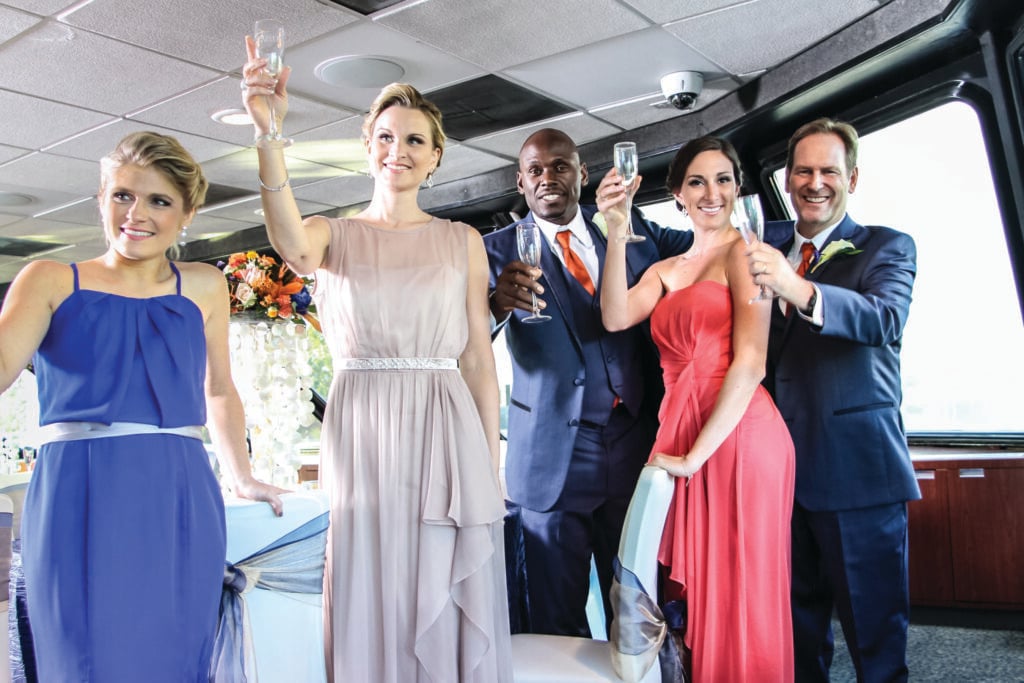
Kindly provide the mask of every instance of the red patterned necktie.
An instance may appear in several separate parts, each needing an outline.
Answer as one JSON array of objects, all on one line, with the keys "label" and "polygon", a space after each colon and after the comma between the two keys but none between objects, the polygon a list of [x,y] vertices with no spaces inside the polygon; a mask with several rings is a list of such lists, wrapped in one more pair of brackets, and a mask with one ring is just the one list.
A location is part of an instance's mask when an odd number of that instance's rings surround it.
[{"label": "red patterned necktie", "polygon": [[570,273],[584,288],[592,297],[595,293],[595,287],[591,278],[583,262],[570,246],[571,230],[564,230],[556,233],[556,239],[562,248],[565,264]]},{"label": "red patterned necktie", "polygon": [[796,270],[797,275],[803,277],[806,273],[815,254],[815,249],[813,243],[810,241],[805,241],[801,246],[800,250],[801,256],[801,261]]}]

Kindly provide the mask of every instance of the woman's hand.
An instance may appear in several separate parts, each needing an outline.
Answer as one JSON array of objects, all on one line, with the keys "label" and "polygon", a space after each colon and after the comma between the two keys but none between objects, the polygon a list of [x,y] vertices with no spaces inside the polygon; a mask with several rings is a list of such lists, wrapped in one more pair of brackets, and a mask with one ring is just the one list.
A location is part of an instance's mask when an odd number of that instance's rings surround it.
[{"label": "woman's hand", "polygon": [[233,488],[234,493],[240,498],[268,503],[273,510],[275,515],[279,517],[283,515],[283,503],[279,494],[290,493],[288,490],[259,481],[252,476],[243,481],[237,482]]},{"label": "woman's hand", "polygon": [[650,464],[665,470],[670,474],[676,477],[683,477],[688,478],[694,475],[703,466],[703,461],[699,462],[688,454],[683,456],[672,456],[665,453],[657,452],[650,459]]},{"label": "woman's hand", "polygon": [[242,98],[243,104],[253,121],[257,138],[270,132],[270,119],[271,109],[267,98],[274,97],[273,113],[277,119],[277,129],[281,131],[283,122],[288,106],[286,86],[291,71],[290,67],[285,66],[277,80],[265,71],[266,59],[257,57],[254,39],[250,36],[246,36],[247,61],[242,71]]},{"label": "woman's hand", "polygon": [[614,167],[602,178],[596,192],[596,200],[598,209],[604,218],[608,228],[607,236],[610,241],[625,234],[627,223],[627,202],[635,188],[639,186],[642,179],[639,175],[632,185],[628,188],[622,184],[622,178]]}]

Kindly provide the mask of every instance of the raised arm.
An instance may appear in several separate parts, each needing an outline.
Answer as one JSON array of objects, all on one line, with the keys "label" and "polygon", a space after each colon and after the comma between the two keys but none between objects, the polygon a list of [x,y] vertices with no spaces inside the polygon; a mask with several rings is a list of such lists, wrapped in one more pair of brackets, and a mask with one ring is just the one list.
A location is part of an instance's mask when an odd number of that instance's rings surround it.
[{"label": "raised arm", "polygon": [[468,240],[468,271],[467,294],[468,342],[460,358],[460,370],[477,407],[487,440],[495,473],[497,473],[499,464],[499,397],[497,377],[490,334],[490,318],[488,314],[488,262],[482,238],[476,230],[467,226]]},{"label": "raised arm", "polygon": [[[626,205],[627,193],[622,187],[618,174],[614,168],[602,179],[597,191],[598,205],[607,225],[607,250],[601,282],[600,298],[603,324],[608,331],[617,331],[626,329],[644,320],[649,316],[664,293],[664,289],[660,275],[660,262],[650,267],[633,288],[628,288],[626,264],[626,243],[619,240],[626,232]],[[639,185],[639,176],[635,184]]]},{"label": "raised arm", "polygon": [[228,335],[229,304],[226,284],[220,271],[203,264],[191,264],[188,268],[190,287],[196,287],[193,295],[202,300],[202,308],[205,314],[206,360],[205,391],[209,431],[218,460],[231,488],[238,497],[268,502],[279,517],[282,513],[282,502],[278,494],[284,490],[256,480],[252,475],[246,445],[244,409],[231,375]]},{"label": "raised arm", "polygon": [[48,261],[36,261],[25,266],[10,285],[0,312],[0,393],[6,390],[26,367],[48,331],[53,313],[58,305],[72,290],[72,275],[69,266]]},{"label": "raised arm", "polygon": [[[291,190],[283,146],[257,146],[259,182],[266,226],[270,241],[281,258],[297,273],[307,275],[315,271],[323,262],[329,241],[329,224],[324,217],[312,217],[303,221]],[[243,69],[243,103],[253,120],[256,137],[262,136],[269,131],[270,113],[267,98],[274,98],[274,113],[283,120],[287,109],[287,83],[291,70],[287,66],[276,81],[262,70],[267,60],[257,57],[252,37],[246,36],[246,47],[248,60]]]},{"label": "raised arm", "polygon": [[682,454],[654,454],[652,464],[662,467],[675,476],[691,476],[708,460],[735,428],[746,411],[752,397],[765,374],[768,337],[772,301],[750,301],[759,292],[749,273],[745,252],[747,246],[740,240],[736,240],[730,248],[727,258],[726,273],[732,301],[733,321],[732,341],[733,357],[725,376],[712,411],[688,453]]}]

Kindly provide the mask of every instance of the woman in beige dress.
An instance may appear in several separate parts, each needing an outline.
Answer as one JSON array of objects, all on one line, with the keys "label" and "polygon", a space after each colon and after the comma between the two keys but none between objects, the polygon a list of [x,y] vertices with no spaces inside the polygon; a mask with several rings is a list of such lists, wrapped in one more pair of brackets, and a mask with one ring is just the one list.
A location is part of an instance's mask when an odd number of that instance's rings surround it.
[{"label": "woman in beige dress", "polygon": [[[259,145],[259,180],[269,238],[281,257],[299,274],[317,273],[317,305],[336,371],[327,400],[322,436],[320,481],[332,501],[325,583],[325,646],[329,678],[338,683],[511,681],[511,667],[502,539],[503,501],[498,482],[498,393],[487,305],[487,262],[482,239],[471,226],[433,217],[418,207],[418,190],[440,164],[445,139],[438,109],[409,85],[393,84],[382,89],[365,120],[362,135],[375,188],[368,208],[350,218],[301,217],[292,194],[282,148]],[[269,131],[269,96],[279,118],[287,111],[287,68],[277,82],[266,75],[249,37],[243,99],[260,136]]]}]

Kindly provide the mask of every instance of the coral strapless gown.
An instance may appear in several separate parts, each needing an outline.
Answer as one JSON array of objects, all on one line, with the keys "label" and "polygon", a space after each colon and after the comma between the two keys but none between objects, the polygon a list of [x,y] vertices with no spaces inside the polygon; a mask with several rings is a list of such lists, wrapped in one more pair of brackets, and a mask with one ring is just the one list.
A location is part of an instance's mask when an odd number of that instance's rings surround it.
[{"label": "coral strapless gown", "polygon": [[[665,528],[659,559],[667,567],[676,593],[683,591],[689,608],[686,642],[693,652],[693,680],[698,682],[791,681],[794,675],[790,602],[790,521],[794,489],[794,447],[786,426],[765,388],[759,385],[736,429],[689,482],[679,478]],[[677,455],[687,452],[711,413],[732,357],[732,302],[729,288],[716,281],[700,281],[689,287],[668,293],[651,314],[652,335],[660,351],[666,391],[660,411],[660,428],[653,450]]]}]

